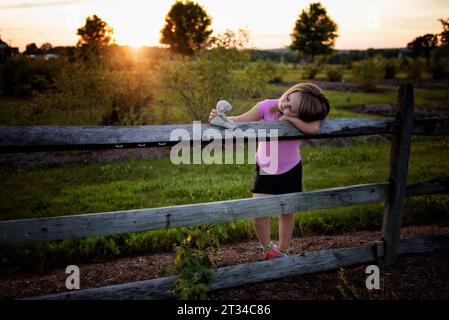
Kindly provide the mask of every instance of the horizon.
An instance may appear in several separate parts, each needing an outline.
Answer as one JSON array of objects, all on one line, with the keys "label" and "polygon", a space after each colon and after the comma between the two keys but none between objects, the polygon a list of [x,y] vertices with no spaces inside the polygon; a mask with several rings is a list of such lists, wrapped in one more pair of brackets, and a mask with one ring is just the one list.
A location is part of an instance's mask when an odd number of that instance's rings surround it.
[{"label": "horizon", "polygon": [[[49,1],[30,0],[22,2],[4,1],[0,6],[0,19],[4,22],[0,26],[0,36],[2,40],[23,52],[27,44],[34,43],[39,47],[47,41],[54,46],[75,46],[78,38],[75,31],[84,24],[86,17],[96,14],[114,29],[114,37],[119,45],[135,47],[162,47],[159,41],[160,30],[163,26],[165,17],[174,1],[163,1],[159,0],[150,2],[137,0],[119,1],[91,0],[57,0]],[[431,0],[426,2],[418,0],[398,0],[392,1],[382,0],[373,4],[367,0],[358,1],[354,0],[326,0],[320,1],[327,10],[328,14],[339,26],[335,49],[340,50],[393,49],[405,48],[408,43],[418,36],[428,33],[440,33],[442,29],[438,18],[448,18],[440,15],[448,6],[449,0]],[[290,43],[290,36],[297,18],[302,10],[308,8],[310,1],[281,0],[274,4],[267,0],[257,1],[257,6],[252,5],[255,1],[229,0],[225,2],[214,0],[195,1],[201,5],[212,18],[212,28],[215,34],[224,32],[227,28],[236,31],[240,28],[249,29],[250,41],[248,48],[264,50],[285,49]]]},{"label": "horizon", "polygon": [[[377,50],[399,50],[408,49],[405,45],[404,47],[392,47],[372,48],[372,47],[364,49],[353,49],[337,48],[333,48],[333,51],[364,51],[372,49]],[[135,49],[156,48],[164,49],[168,49],[168,47],[160,45],[144,45],[137,47],[125,44],[118,44],[114,44],[123,47],[127,47]],[[268,48],[264,48],[248,47],[243,50],[249,49],[249,50],[272,51],[284,50],[292,52],[288,47]],[[71,47],[76,48],[76,43],[71,45],[54,45],[53,48],[62,47]],[[25,52],[25,47],[23,50],[19,50],[20,53]],[[0,38],[0,40],[6,42],[5,40]],[[40,47],[37,43],[36,46]]]}]

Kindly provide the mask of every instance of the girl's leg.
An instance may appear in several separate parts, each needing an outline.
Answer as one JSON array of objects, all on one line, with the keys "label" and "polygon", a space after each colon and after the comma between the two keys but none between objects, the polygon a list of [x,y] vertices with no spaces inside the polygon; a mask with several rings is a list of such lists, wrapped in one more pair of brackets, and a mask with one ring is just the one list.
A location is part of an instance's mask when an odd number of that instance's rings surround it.
[{"label": "girl's leg", "polygon": [[279,245],[280,249],[285,250],[287,250],[291,243],[292,236],[294,225],[294,214],[292,213],[290,214],[280,215],[279,220]]},{"label": "girl's leg", "polygon": [[[270,241],[270,217],[261,217],[259,218],[253,218],[253,227],[255,231],[256,235],[260,242],[262,246],[266,246],[269,245]],[[267,194],[253,193],[253,198],[267,196],[271,194]]]}]

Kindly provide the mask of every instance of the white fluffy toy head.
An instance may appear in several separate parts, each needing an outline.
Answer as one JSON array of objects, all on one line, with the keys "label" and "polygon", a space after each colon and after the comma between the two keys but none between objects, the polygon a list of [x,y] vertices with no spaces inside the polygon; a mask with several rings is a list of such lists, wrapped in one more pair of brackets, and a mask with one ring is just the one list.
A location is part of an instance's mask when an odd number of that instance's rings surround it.
[{"label": "white fluffy toy head", "polygon": [[216,108],[218,112],[224,113],[228,112],[232,110],[232,107],[230,103],[225,100],[221,100],[217,102],[217,104]]},{"label": "white fluffy toy head", "polygon": [[216,106],[217,113],[210,123],[213,125],[233,129],[235,126],[233,121],[227,117],[225,113],[231,111],[232,107],[230,103],[225,100],[219,100]]}]

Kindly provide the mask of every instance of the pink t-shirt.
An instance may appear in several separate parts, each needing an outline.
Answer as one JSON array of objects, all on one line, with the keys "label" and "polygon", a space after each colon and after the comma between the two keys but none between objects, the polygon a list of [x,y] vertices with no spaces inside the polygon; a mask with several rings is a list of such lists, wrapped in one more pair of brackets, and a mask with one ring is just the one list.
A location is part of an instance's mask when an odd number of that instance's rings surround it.
[{"label": "pink t-shirt", "polygon": [[[301,144],[301,140],[287,140],[285,141],[259,142],[257,151],[255,156],[256,162],[262,170],[269,174],[281,174],[287,172],[298,164],[301,160],[300,152],[299,151]],[[278,103],[278,99],[267,99],[258,103],[258,107],[261,119],[261,121],[276,121],[281,117],[281,113],[278,111],[270,114],[270,109]],[[270,154],[270,144],[277,143],[278,147],[277,153],[274,145],[272,145],[272,151]]]}]

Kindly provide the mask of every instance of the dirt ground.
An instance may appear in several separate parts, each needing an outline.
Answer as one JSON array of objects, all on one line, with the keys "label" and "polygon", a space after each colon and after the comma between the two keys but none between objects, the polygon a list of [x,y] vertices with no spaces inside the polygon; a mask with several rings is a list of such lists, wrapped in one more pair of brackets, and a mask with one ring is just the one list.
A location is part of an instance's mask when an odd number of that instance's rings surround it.
[{"label": "dirt ground", "polygon": [[[401,256],[398,266],[388,267],[380,264],[381,290],[367,290],[365,286],[365,266],[356,266],[338,270],[288,278],[213,292],[209,294],[210,299],[231,300],[235,299],[239,300],[276,299],[285,300],[308,299],[386,299],[449,299],[449,251]],[[125,258],[101,263],[79,264],[81,279],[81,289],[91,288],[144,280],[158,277],[161,270],[173,262],[174,253],[163,253]],[[65,291],[65,267],[42,274],[16,273],[8,276],[0,275],[0,299],[16,299]],[[314,236],[295,238],[292,243],[290,254],[296,254],[334,248],[341,248],[369,244],[380,238],[380,231],[362,231],[353,233],[333,236]],[[252,241],[223,245],[217,254],[212,259],[217,267],[253,262],[258,260],[257,241]],[[402,228],[401,237],[405,238],[413,236],[449,232],[449,225],[411,226]]]}]

